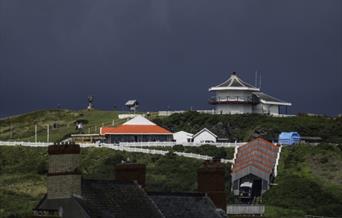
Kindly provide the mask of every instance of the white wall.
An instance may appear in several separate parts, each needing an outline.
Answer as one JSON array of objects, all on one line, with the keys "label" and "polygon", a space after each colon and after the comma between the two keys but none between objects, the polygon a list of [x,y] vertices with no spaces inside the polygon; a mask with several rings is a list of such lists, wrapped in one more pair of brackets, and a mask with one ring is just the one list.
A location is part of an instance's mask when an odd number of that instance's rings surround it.
[{"label": "white wall", "polygon": [[176,142],[176,144],[182,144],[190,142],[189,140],[191,140],[193,135],[193,134],[182,131],[178,132],[177,132],[173,134],[173,137]]},{"label": "white wall", "polygon": [[[216,114],[235,114],[252,113],[252,105],[250,104],[220,104],[215,106],[215,110]],[[217,98],[227,98],[227,96],[233,97],[238,97],[245,98],[249,97],[252,98],[252,93],[251,91],[241,90],[223,90],[221,91],[216,91],[216,93],[215,93]]]},{"label": "white wall", "polygon": [[204,143],[204,141],[211,141],[215,142],[217,141],[215,137],[213,135],[206,131],[203,132],[195,137],[193,140],[194,143]]},{"label": "white wall", "polygon": [[219,90],[221,91],[216,91],[216,95],[217,97],[226,98],[227,96],[236,97],[234,96],[243,97],[252,97],[252,92],[247,90]]},{"label": "white wall", "polygon": [[277,105],[272,105],[260,103],[258,104],[257,105],[253,107],[253,113],[268,114],[273,114],[278,115],[279,113],[279,106]]},{"label": "white wall", "polygon": [[252,105],[250,104],[222,104],[220,105],[216,105],[215,110],[216,114],[239,114],[248,113],[252,113]]}]

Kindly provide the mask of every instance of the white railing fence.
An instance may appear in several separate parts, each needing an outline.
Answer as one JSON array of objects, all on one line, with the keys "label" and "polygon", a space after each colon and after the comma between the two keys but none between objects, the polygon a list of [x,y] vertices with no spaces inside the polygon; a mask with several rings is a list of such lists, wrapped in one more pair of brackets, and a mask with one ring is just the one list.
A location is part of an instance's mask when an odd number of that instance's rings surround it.
[{"label": "white railing fence", "polygon": [[[121,142],[117,144],[120,146],[133,147],[172,147],[178,144],[175,142]],[[239,142],[241,143],[233,142],[226,142],[206,143],[200,143],[188,142],[181,145],[185,146],[194,147],[198,147],[205,144],[206,145],[211,145],[216,147],[231,148],[243,145],[244,144],[246,144],[246,142]]]},{"label": "white railing fence", "polygon": [[[126,146],[122,146],[113,144],[101,143],[80,143],[81,148],[82,147],[94,147],[99,148],[101,147],[108,148],[119,151],[133,152],[137,153],[154,154],[162,155],[164,156],[170,152],[168,151],[151,149]],[[0,141],[0,146],[19,146],[40,147],[47,147],[54,143],[32,142],[24,142],[18,141],[20,142],[10,141],[12,142],[6,141]],[[209,160],[213,159],[213,157],[205,155],[196,154],[194,153],[178,152],[174,152],[175,155],[191,158],[203,160]],[[223,163],[231,163],[234,161],[226,159],[221,159],[222,164]]]},{"label": "white railing fence", "polygon": [[263,215],[265,211],[265,206],[263,205],[228,205],[227,208],[227,214],[230,215]]}]

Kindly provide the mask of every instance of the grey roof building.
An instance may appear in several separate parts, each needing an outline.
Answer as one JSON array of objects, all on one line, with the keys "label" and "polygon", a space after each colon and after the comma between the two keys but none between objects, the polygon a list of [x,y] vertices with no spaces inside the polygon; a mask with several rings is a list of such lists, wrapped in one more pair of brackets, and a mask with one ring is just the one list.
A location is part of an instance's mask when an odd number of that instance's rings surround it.
[{"label": "grey roof building", "polygon": [[215,218],[224,217],[224,210],[216,210],[214,204],[206,194],[202,193],[159,193],[156,192],[152,193],[148,193],[151,198],[156,204],[163,214],[168,218],[200,218],[198,217]]},{"label": "grey roof building", "polygon": [[215,95],[209,99],[209,103],[215,106],[215,112],[219,114],[235,114],[252,113],[267,114],[278,115],[280,112],[280,107],[282,106],[286,107],[291,105],[291,103],[286,102],[274,97],[264,93],[258,88],[244,81],[243,82],[234,71],[231,75],[228,80],[216,86],[210,88],[209,91],[215,93]]},{"label": "grey roof building", "polygon": [[48,192],[33,210],[33,217],[88,218],[98,217],[109,218],[176,218],[180,217],[213,218],[220,218],[225,217],[215,206],[211,200],[206,194],[198,193],[147,193],[143,188],[145,181],[145,168],[138,164],[129,164],[126,166],[121,165],[116,167],[117,180],[102,180],[82,179],[79,168],[80,149],[79,145],[71,144],[66,145],[53,145],[48,148],[49,157],[48,182]]}]

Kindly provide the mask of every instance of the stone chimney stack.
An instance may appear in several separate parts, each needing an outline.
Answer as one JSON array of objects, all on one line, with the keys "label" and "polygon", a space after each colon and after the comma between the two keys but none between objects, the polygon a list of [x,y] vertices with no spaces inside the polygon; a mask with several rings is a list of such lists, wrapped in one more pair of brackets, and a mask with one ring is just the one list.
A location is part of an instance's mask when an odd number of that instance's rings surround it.
[{"label": "stone chimney stack", "polygon": [[146,167],[144,164],[128,163],[123,163],[115,166],[115,180],[122,181],[122,182],[135,181],[142,187],[144,188],[145,186],[145,181]]},{"label": "stone chimney stack", "polygon": [[225,190],[225,172],[224,165],[218,160],[211,160],[209,161],[205,161],[203,165],[198,170],[197,176],[198,186],[198,191],[200,192],[207,193],[210,198],[213,202],[217,208],[224,209],[222,210],[226,211],[227,203],[227,198]]},{"label": "stone chimney stack", "polygon": [[56,144],[48,147],[49,160],[48,175],[48,188],[47,199],[55,199],[70,198],[73,194],[77,195],[81,195],[81,174],[79,169],[80,161],[80,146],[76,144]]}]

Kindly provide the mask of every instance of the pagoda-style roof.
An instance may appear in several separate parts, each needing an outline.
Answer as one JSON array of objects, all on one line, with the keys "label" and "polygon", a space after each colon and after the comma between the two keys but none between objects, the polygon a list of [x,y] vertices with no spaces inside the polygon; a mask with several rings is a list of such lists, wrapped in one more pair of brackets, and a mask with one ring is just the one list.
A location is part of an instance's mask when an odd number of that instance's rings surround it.
[{"label": "pagoda-style roof", "polygon": [[260,89],[248,83],[243,81],[239,78],[235,72],[233,72],[229,78],[229,79],[222,83],[216,86],[210,88],[209,91],[228,90],[245,90],[256,91],[260,91]]}]

